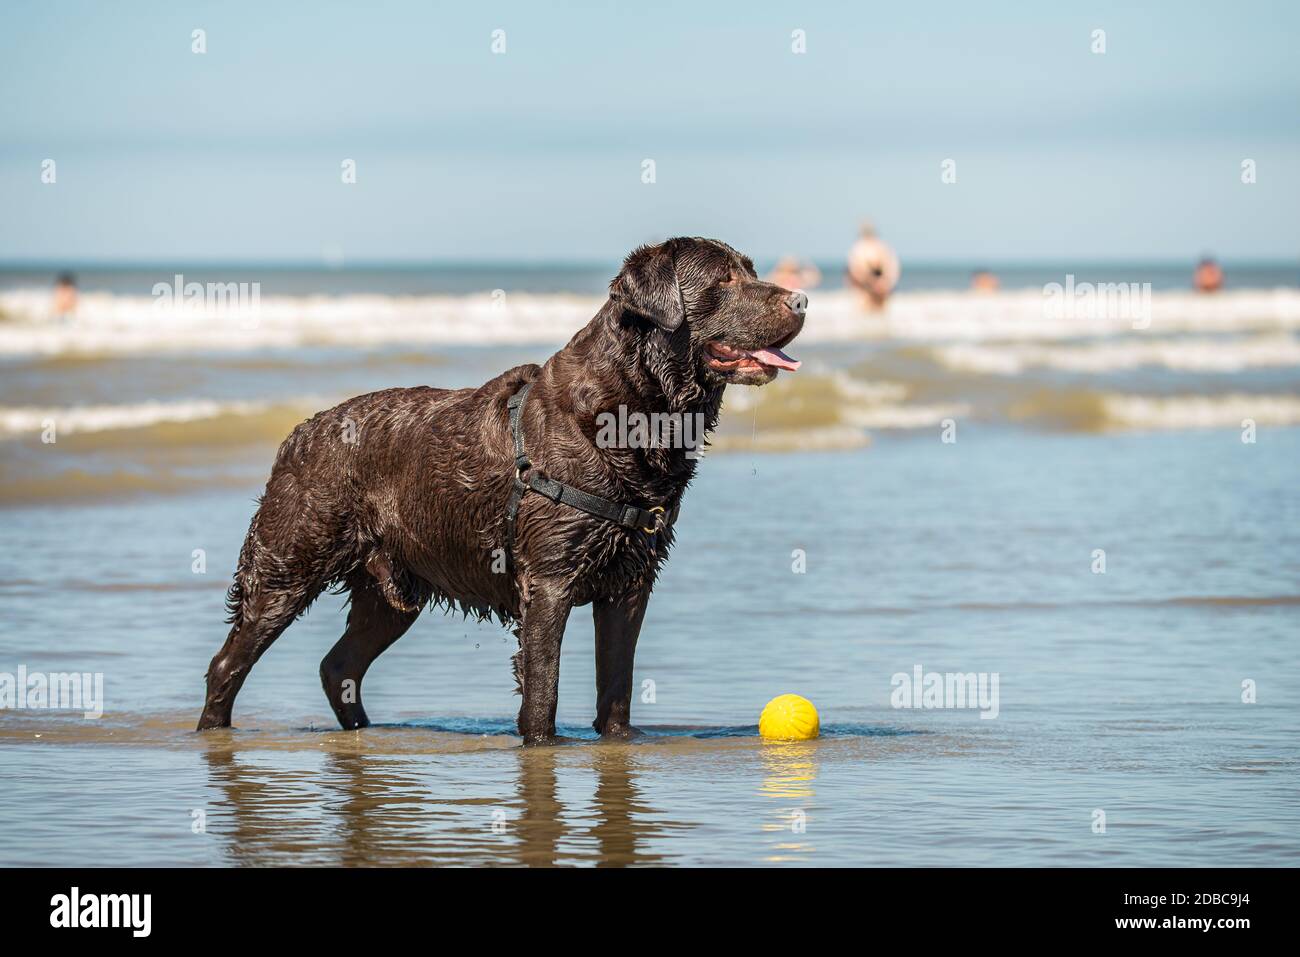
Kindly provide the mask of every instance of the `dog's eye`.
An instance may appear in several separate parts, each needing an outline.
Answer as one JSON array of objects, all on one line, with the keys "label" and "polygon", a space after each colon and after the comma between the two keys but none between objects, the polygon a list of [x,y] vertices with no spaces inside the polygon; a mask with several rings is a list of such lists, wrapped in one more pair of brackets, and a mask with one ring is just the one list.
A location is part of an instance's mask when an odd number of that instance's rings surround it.
[{"label": "dog's eye", "polygon": [[736,280],[736,276],[734,270],[729,269],[722,275],[718,281],[722,285],[730,285]]}]

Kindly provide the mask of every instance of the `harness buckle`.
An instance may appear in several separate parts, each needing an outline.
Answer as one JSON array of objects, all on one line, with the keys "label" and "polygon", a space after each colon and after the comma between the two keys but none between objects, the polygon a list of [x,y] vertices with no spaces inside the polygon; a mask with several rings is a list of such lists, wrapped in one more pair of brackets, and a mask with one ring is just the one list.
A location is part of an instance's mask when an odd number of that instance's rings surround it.
[{"label": "harness buckle", "polygon": [[656,506],[649,509],[648,512],[656,515],[654,527],[642,527],[642,531],[651,534],[656,534],[663,526],[663,517],[665,510],[663,506]]}]

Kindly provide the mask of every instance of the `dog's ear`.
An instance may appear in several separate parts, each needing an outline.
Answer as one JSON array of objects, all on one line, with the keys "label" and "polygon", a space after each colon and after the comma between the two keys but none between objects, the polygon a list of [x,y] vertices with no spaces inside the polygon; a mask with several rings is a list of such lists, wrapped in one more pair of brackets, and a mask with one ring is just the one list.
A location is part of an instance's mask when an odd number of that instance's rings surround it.
[{"label": "dog's ear", "polygon": [[667,332],[675,331],[685,319],[685,307],[677,276],[675,258],[676,242],[671,240],[660,245],[639,247],[628,256],[619,274],[610,285],[610,295],[627,310],[648,319]]}]

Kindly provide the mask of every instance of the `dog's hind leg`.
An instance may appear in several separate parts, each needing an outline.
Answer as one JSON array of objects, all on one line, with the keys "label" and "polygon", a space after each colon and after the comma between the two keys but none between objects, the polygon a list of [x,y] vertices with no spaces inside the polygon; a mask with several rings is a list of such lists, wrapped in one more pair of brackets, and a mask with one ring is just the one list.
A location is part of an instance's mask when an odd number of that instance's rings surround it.
[{"label": "dog's hind leg", "polygon": [[[304,544],[292,510],[299,504],[292,498],[270,499],[271,483],[267,494],[253,519],[241,549],[238,566],[227,599],[231,628],[226,641],[208,666],[205,704],[197,730],[230,727],[234,701],[252,666],[293,621],[307,609],[334,575],[329,564],[330,549],[321,545],[333,542],[338,534],[322,534],[319,542],[308,538]],[[278,548],[267,544],[287,540],[289,544]]]},{"label": "dog's hind leg", "polygon": [[207,674],[207,691],[204,708],[198,724],[198,730],[230,726],[234,701],[250,670],[264,652],[320,593],[320,586],[309,586],[299,583],[275,588],[262,586],[251,594],[245,591],[246,585],[238,576],[232,591],[232,602],[239,601],[235,621],[223,646],[210,663]]},{"label": "dog's hind leg", "polygon": [[368,726],[369,721],[361,701],[361,681],[374,660],[405,633],[418,617],[422,602],[399,609],[385,593],[385,584],[365,575],[355,580],[351,587],[351,597],[346,629],[343,635],[322,660],[320,670],[322,685],[340,725],[347,731]]}]

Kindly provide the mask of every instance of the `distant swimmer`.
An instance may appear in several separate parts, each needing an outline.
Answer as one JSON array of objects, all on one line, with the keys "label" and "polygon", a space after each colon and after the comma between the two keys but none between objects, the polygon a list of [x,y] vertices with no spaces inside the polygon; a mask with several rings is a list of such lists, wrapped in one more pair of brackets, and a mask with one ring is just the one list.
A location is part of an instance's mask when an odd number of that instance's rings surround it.
[{"label": "distant swimmer", "polygon": [[815,288],[821,281],[821,271],[810,261],[806,262],[796,257],[788,256],[780,259],[766,280],[789,290],[805,290]]},{"label": "distant swimmer", "polygon": [[1000,286],[1000,281],[994,273],[986,269],[978,269],[971,275],[970,290],[978,294],[989,294],[997,292]]},{"label": "distant swimmer", "polygon": [[898,258],[890,246],[877,237],[874,227],[869,223],[863,223],[859,237],[848,253],[846,269],[846,283],[857,291],[863,308],[873,312],[882,309],[899,279],[901,271]]},{"label": "distant swimmer", "polygon": [[78,297],[75,278],[71,273],[64,272],[57,277],[52,299],[51,310],[54,318],[61,322],[68,322],[75,319]]},{"label": "distant swimmer", "polygon": [[1210,293],[1220,291],[1223,285],[1224,277],[1222,269],[1212,257],[1206,256],[1197,264],[1193,278],[1193,285],[1196,291],[1203,293]]}]

